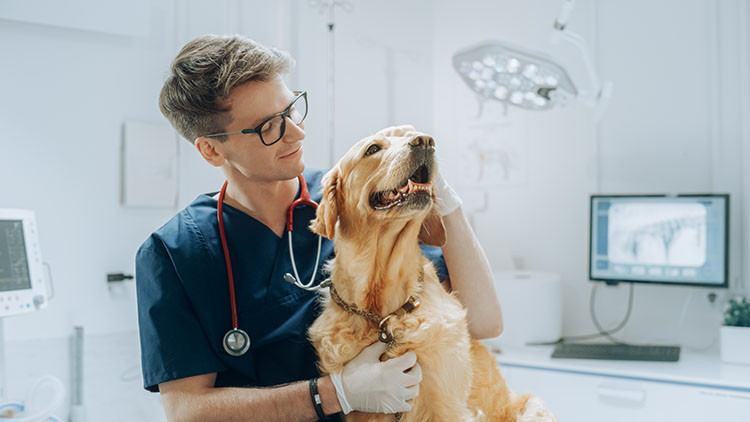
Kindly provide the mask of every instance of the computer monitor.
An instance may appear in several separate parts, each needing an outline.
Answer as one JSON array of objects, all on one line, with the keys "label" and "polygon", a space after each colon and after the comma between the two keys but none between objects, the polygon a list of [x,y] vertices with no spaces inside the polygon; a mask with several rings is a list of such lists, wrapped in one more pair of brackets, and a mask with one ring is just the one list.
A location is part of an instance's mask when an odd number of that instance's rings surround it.
[{"label": "computer monitor", "polygon": [[589,279],[613,284],[621,282],[647,283],[724,288],[728,286],[728,254],[729,196],[725,194],[685,194],[681,195],[592,195],[590,203]]},{"label": "computer monitor", "polygon": [[47,306],[46,290],[41,256],[34,212],[28,210],[0,209],[0,318],[34,311]]}]

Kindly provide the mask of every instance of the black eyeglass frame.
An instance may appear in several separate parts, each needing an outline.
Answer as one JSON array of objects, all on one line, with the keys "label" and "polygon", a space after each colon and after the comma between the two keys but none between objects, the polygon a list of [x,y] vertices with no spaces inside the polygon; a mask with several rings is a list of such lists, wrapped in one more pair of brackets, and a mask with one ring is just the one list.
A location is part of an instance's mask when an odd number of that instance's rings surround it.
[{"label": "black eyeglass frame", "polygon": [[[283,138],[285,131],[286,117],[290,117],[290,115],[292,108],[300,98],[304,98],[305,104],[305,113],[302,117],[299,122],[292,122],[296,125],[301,124],[305,119],[308,113],[309,107],[307,100],[307,91],[292,91],[296,96],[285,110],[266,119],[254,128],[237,131],[211,134],[201,136],[209,138],[227,135],[238,134],[244,134],[257,133],[262,143],[267,146],[271,146]],[[266,143],[262,135],[261,129],[265,124],[279,116],[283,117],[279,138],[270,143]]]}]

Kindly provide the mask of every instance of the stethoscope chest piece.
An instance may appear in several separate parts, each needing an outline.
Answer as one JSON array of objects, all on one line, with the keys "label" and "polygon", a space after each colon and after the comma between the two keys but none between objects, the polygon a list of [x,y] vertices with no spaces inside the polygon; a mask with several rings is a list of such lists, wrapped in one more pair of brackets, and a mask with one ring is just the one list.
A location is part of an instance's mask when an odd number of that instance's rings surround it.
[{"label": "stethoscope chest piece", "polygon": [[240,356],[246,353],[250,346],[250,337],[246,332],[238,328],[234,328],[227,332],[223,340],[223,345],[226,352],[233,356]]}]

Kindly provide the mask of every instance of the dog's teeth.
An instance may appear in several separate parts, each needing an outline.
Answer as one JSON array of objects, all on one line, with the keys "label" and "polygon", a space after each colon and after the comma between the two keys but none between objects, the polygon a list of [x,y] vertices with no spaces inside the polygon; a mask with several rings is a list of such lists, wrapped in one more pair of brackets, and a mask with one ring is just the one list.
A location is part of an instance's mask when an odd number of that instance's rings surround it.
[{"label": "dog's teeth", "polygon": [[407,184],[407,188],[409,192],[414,191],[417,187],[417,185],[410,179],[409,179]]},{"label": "dog's teeth", "polygon": [[418,183],[414,182],[411,180],[409,180],[409,189],[413,191],[421,191],[432,192],[432,184],[428,182],[429,183]]}]

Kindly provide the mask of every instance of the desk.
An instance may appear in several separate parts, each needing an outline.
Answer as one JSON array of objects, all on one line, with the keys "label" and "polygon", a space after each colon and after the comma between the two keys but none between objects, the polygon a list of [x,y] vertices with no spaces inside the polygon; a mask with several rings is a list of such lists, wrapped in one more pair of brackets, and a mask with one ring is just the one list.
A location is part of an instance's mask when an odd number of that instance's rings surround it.
[{"label": "desk", "polygon": [[505,347],[497,357],[510,388],[517,392],[531,392],[542,398],[561,422],[570,421],[580,422],[657,421],[703,422],[707,421],[750,422],[750,366],[722,363],[717,352],[696,353],[682,348],[680,362],[645,362],[566,359],[551,359],[552,346],[525,347]]}]

